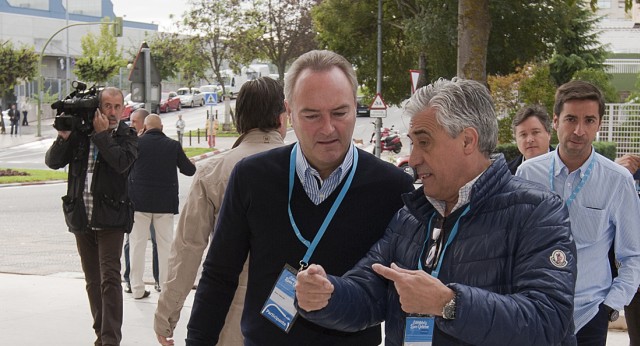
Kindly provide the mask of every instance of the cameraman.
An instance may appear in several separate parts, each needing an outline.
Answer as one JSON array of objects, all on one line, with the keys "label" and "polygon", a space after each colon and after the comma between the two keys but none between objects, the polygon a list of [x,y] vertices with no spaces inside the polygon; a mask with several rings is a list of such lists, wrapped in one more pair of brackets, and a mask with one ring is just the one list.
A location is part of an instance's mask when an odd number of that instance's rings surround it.
[{"label": "cameraman", "polygon": [[93,131],[83,131],[76,129],[69,131],[58,131],[58,137],[46,153],[45,162],[51,169],[58,169],[69,165],[67,195],[63,197],[63,212],[70,232],[74,233],[85,279],[91,312],[94,319],[93,327],[97,336],[96,345],[119,345],[122,337],[121,330],[123,311],[123,297],[120,282],[121,258],[124,234],[131,231],[133,220],[133,207],[128,197],[127,179],[130,168],[137,157],[137,133],[120,120],[124,108],[122,91],[113,87],[107,87],[98,94],[98,107],[93,118]]}]

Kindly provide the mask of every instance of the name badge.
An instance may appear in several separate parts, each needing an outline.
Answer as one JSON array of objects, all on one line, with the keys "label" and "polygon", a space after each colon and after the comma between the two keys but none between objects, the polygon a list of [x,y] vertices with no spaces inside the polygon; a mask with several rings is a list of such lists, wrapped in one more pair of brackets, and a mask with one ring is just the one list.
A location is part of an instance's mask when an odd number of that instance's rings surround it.
[{"label": "name badge", "polygon": [[295,293],[295,286],[297,279],[297,272],[294,268],[287,264],[283,269],[274,286],[269,297],[265,303],[261,311],[262,315],[288,334],[298,314],[294,305]]},{"label": "name badge", "polygon": [[404,346],[431,346],[434,333],[434,317],[428,317],[408,316],[406,319],[404,342]]}]

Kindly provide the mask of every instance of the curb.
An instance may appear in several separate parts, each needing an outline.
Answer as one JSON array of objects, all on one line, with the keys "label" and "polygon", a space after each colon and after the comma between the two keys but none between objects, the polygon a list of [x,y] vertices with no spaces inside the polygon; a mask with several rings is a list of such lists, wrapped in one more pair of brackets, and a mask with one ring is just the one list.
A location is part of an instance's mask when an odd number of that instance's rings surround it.
[{"label": "curb", "polygon": [[[20,186],[40,185],[66,183],[66,180],[53,180],[49,181],[40,181],[32,182],[14,183],[0,184],[0,188]],[[191,157],[195,162],[197,162],[213,156],[218,155],[230,150],[231,149],[224,149],[220,150],[216,150],[203,154]]]}]

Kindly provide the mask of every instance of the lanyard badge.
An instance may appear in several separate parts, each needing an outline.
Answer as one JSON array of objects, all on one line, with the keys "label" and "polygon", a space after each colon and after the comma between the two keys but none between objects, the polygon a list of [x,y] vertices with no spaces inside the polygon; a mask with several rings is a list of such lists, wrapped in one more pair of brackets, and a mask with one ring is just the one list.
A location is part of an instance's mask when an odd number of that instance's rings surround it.
[{"label": "lanyard badge", "polygon": [[431,346],[433,339],[435,323],[435,320],[433,316],[408,316],[406,319],[404,342],[404,346]]},{"label": "lanyard badge", "polygon": [[289,332],[298,314],[294,304],[295,294],[295,285],[297,281],[297,272],[294,268],[287,264],[283,269],[276,282],[267,300],[261,310],[261,314],[280,329],[287,333]]}]

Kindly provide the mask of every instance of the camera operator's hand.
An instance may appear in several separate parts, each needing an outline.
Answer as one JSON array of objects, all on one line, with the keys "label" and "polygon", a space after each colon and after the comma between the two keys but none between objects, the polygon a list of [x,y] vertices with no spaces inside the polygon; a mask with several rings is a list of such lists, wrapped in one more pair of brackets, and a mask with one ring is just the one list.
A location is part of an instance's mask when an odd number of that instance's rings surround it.
[{"label": "camera operator's hand", "polygon": [[109,121],[107,116],[100,111],[100,109],[97,109],[95,113],[93,121],[93,125],[95,132],[95,133],[99,133],[105,131],[109,129]]},{"label": "camera operator's hand", "polygon": [[62,139],[66,141],[70,137],[71,133],[71,131],[56,131],[58,132],[58,136],[62,138]]}]

